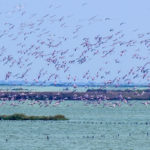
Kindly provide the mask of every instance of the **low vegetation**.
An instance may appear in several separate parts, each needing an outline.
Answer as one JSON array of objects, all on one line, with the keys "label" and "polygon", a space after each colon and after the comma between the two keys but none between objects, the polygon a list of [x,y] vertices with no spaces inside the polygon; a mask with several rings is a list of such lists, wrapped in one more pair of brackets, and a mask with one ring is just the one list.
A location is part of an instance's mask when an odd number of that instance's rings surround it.
[{"label": "low vegetation", "polygon": [[69,119],[65,118],[66,117],[62,115],[48,116],[28,116],[24,114],[14,114],[12,115],[0,115],[0,120],[67,120]]}]

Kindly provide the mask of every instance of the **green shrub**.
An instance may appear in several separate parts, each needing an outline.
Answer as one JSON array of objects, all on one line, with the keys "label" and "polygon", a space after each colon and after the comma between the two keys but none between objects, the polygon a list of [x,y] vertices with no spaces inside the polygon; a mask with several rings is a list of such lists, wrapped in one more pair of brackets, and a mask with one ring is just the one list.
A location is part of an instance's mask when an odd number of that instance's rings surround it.
[{"label": "green shrub", "polygon": [[0,115],[0,120],[69,120],[66,118],[65,117],[64,115],[48,116],[27,116],[24,114],[14,114],[12,115]]}]

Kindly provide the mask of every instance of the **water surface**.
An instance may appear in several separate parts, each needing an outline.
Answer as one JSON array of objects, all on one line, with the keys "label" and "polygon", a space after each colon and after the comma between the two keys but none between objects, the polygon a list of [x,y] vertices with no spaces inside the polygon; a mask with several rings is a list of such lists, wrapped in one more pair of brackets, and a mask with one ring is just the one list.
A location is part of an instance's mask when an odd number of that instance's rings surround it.
[{"label": "water surface", "polygon": [[[91,104],[87,105],[80,101],[68,101],[60,103],[57,107],[53,106],[54,102],[46,108],[44,104],[38,105],[40,104],[29,105],[34,102],[27,101],[23,104],[19,104],[18,102],[12,103],[17,105],[11,106],[12,102],[7,102],[0,107],[0,114],[24,113],[28,115],[51,115],[62,114],[71,120],[65,121],[0,121],[0,145],[2,150],[28,150],[26,149],[35,150],[97,150],[102,150],[100,149],[109,150],[128,150],[132,149],[137,150],[149,150],[150,144],[150,106],[147,107],[139,102],[134,101],[131,103],[135,103],[132,107],[125,104],[121,105],[121,107],[111,108],[113,107],[103,107],[103,105],[99,105]],[[46,139],[48,135],[49,139]]]}]

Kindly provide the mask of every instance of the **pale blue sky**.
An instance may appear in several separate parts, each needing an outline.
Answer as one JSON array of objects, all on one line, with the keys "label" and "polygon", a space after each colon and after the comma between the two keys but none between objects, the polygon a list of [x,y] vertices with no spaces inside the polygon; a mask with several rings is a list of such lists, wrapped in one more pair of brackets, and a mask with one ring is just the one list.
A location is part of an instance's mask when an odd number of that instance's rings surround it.
[{"label": "pale blue sky", "polygon": [[[77,1],[69,0],[42,0],[0,0],[0,55],[0,70],[1,68],[0,80],[5,80],[7,72],[12,72],[8,80],[24,80],[33,81],[34,79],[43,81],[48,79],[52,75],[49,81],[69,81],[73,82],[75,77],[77,82],[86,82],[94,80],[94,81],[99,83],[115,79],[120,83],[131,81],[135,83],[144,83],[149,81],[149,70],[143,80],[144,73],[140,71],[137,71],[138,67],[142,67],[145,63],[149,62],[150,47],[146,47],[141,41],[150,39],[150,34],[146,34],[149,32],[150,22],[149,18],[150,14],[150,0],[128,0],[124,1],[120,0],[75,0]],[[105,42],[107,36],[113,35],[113,38],[99,47],[93,46],[93,50],[91,49],[81,57],[79,57],[86,48],[81,45],[85,37],[89,38],[90,43],[96,43],[94,38],[98,35],[101,36]],[[44,44],[37,43],[38,40],[48,42],[48,38],[55,45],[61,42],[59,46],[55,48],[49,47]],[[128,42],[132,40],[136,42],[131,46],[119,45],[112,46],[115,42],[115,38],[119,42]],[[52,63],[48,66],[46,59],[50,57],[57,60],[56,64]],[[43,53],[44,57],[39,58],[35,58],[35,51]],[[57,71],[56,66],[64,65],[65,61],[67,65],[63,68]],[[105,57],[102,56],[107,53],[110,49],[114,49],[112,53]],[[19,53],[28,49],[34,44],[35,47],[30,49],[24,54]],[[84,63],[80,64],[80,58],[86,57],[86,61]],[[122,50],[126,52],[121,57],[120,54]],[[134,53],[137,57],[141,57],[141,59],[134,59]],[[7,62],[8,57],[12,57],[11,62]],[[75,63],[69,65],[69,61],[73,61],[74,59]],[[149,69],[149,64],[147,64],[145,69]],[[37,79],[40,71],[41,69],[41,76]],[[132,68],[134,73],[129,73]],[[118,79],[123,77],[128,74],[124,79]],[[54,75],[58,75],[58,78],[55,79]],[[26,73],[24,77],[20,78],[24,73]],[[54,50],[58,52],[53,55]],[[62,53],[64,58],[60,59]],[[88,72],[85,78],[82,77]],[[96,51],[100,51],[95,56]],[[39,45],[40,49],[36,50]],[[73,50],[78,47],[77,51]]]}]

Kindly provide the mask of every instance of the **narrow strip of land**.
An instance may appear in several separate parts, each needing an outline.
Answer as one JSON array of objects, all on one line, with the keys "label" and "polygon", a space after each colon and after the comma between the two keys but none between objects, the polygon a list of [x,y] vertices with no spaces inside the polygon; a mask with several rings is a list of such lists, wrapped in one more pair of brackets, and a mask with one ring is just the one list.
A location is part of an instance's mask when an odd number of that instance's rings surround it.
[{"label": "narrow strip of land", "polygon": [[61,115],[51,116],[28,116],[24,114],[14,114],[12,115],[0,115],[0,120],[68,120],[65,116]]},{"label": "narrow strip of land", "polygon": [[0,100],[38,100],[101,100],[120,100],[124,99],[129,100],[150,100],[150,90],[148,89],[146,90],[88,90],[85,92],[47,92],[2,92],[1,90],[0,95]]}]

